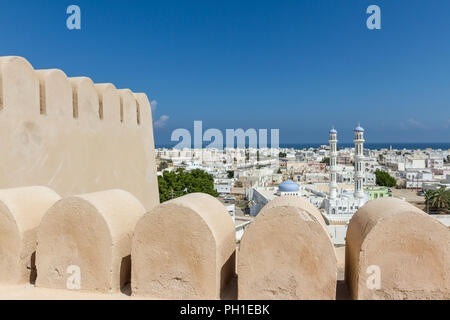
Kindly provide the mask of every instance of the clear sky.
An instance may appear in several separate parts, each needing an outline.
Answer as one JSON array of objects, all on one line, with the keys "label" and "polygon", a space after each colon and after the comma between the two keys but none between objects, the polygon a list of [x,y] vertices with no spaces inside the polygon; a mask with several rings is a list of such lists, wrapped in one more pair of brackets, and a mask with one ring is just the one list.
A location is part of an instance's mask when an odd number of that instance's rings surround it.
[{"label": "clear sky", "polygon": [[[169,143],[172,130],[179,128],[193,129],[193,120],[203,120],[203,128],[255,128],[280,129],[280,143],[326,142],[332,124],[338,129],[341,141],[348,142],[352,140],[352,130],[359,121],[365,127],[368,142],[450,142],[450,0],[296,0],[292,1],[236,0],[149,1],[57,0],[2,1],[0,12],[0,55],[19,55],[28,59],[36,69],[60,68],[70,76],[90,76],[96,83],[111,82],[119,88],[129,88],[137,92],[146,92],[155,105],[154,121],[160,120],[155,128],[156,145]],[[82,30],[68,30],[66,26],[66,7],[75,3],[81,8]],[[381,7],[382,30],[368,30],[366,8],[373,3]]]}]

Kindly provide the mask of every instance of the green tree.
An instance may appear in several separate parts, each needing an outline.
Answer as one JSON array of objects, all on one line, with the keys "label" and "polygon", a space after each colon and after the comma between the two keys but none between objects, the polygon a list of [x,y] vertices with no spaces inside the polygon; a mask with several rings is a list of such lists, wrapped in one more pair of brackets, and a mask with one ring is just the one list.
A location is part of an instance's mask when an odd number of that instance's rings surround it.
[{"label": "green tree", "polygon": [[328,165],[330,165],[330,158],[328,157],[324,157],[322,161],[320,162]]},{"label": "green tree", "polygon": [[214,189],[214,178],[203,170],[198,169],[188,172],[181,168],[174,172],[164,171],[162,176],[158,176],[158,181],[160,201],[161,203],[191,193],[205,193],[216,197],[220,194]]},{"label": "green tree", "polygon": [[235,178],[234,177],[234,171],[232,170],[228,171],[227,170],[227,175],[229,179]]},{"label": "green tree", "polygon": [[388,173],[380,170],[376,170],[375,174],[376,176],[376,184],[379,186],[393,187],[397,185],[396,179],[393,177]]},{"label": "green tree", "polygon": [[286,158],[287,154],[283,152],[280,152],[279,154],[279,158]]},{"label": "green tree", "polygon": [[441,213],[445,213],[450,207],[450,190],[446,190],[446,187],[442,187],[436,190],[427,190],[425,194],[425,202],[428,209],[431,209],[435,211],[440,211]]}]

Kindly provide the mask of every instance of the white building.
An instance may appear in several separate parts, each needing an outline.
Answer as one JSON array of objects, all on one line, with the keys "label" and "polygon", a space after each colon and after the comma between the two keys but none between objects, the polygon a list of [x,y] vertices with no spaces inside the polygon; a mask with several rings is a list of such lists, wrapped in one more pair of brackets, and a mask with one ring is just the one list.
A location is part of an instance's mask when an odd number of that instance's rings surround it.
[{"label": "white building", "polygon": [[223,194],[230,194],[231,192],[231,185],[227,184],[214,184],[214,188],[218,193]]},{"label": "white building", "polygon": [[409,169],[404,172],[402,172],[402,177],[405,178],[406,182],[406,188],[422,188],[424,184],[437,183],[437,181],[433,180],[433,174],[430,172],[426,170],[417,170]]},{"label": "white building", "polygon": [[[354,138],[355,145],[354,166],[355,164],[354,177],[353,179],[355,186],[353,193],[343,190],[339,193],[337,193],[337,153],[337,131],[333,128],[330,132],[330,190],[329,195],[323,200],[323,208],[325,211],[327,219],[331,221],[338,219],[348,221],[357,210],[368,201],[368,194],[364,192],[363,188],[364,174],[364,167],[363,163],[364,159],[364,129],[359,125],[354,129],[355,140]],[[342,215],[339,217],[336,215]]]},{"label": "white building", "polygon": [[277,195],[280,196],[299,196],[299,185],[294,182],[291,180],[286,180],[279,185]]},{"label": "white building", "polygon": [[[337,182],[339,183],[348,184],[354,184],[355,182],[354,178],[355,176],[355,168],[352,166],[338,166],[338,170],[336,173]],[[374,173],[367,170],[363,172],[363,185],[366,186],[372,186],[376,185],[376,177]],[[362,166],[368,168],[366,167],[363,162]]]},{"label": "white building", "polygon": [[250,202],[249,207],[251,216],[256,216],[265,205],[277,197],[282,196],[302,196],[307,198],[307,193],[305,190],[304,186],[300,186],[294,182],[290,180],[286,180],[277,187],[259,187],[248,189],[246,194],[247,198]]}]

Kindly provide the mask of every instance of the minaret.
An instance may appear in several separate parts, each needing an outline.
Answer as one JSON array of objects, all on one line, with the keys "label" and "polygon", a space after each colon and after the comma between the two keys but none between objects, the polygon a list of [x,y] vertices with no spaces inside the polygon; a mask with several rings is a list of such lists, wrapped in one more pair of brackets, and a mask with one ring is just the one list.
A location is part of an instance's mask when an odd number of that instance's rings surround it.
[{"label": "minaret", "polygon": [[363,184],[364,175],[363,166],[363,160],[364,156],[363,151],[365,139],[364,141],[364,130],[359,124],[354,131],[355,137],[354,141],[355,145],[355,154],[354,158],[355,172],[354,178],[355,186],[355,190],[354,197],[361,200],[364,199]]},{"label": "minaret", "polygon": [[338,143],[337,136],[337,132],[334,128],[330,130],[330,137],[329,141],[330,145],[330,191],[329,196],[330,194],[330,200],[332,200],[336,199],[337,191],[336,175],[337,169],[336,165],[337,161],[337,141]]}]

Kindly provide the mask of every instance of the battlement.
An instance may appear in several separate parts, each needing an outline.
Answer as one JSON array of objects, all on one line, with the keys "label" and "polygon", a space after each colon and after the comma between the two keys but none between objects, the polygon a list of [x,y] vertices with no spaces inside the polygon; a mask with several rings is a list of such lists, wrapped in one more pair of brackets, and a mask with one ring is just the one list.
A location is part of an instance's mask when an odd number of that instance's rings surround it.
[{"label": "battlement", "polygon": [[122,124],[132,127],[141,125],[141,118],[145,119],[143,125],[151,125],[151,117],[149,112],[144,111],[144,115],[141,114],[141,103],[146,107],[145,94],[136,94],[128,89],[118,89],[112,84],[94,84],[89,77],[76,77],[68,78],[64,72],[58,69],[34,70],[30,63],[24,58],[13,56],[0,57],[0,109],[6,113],[18,113],[25,112],[32,115],[39,113],[44,116],[69,118],[78,119],[82,122],[94,119],[102,120],[113,123]]},{"label": "battlement", "polygon": [[[266,205],[245,232],[238,249],[236,249],[234,224],[226,209],[217,199],[205,194],[192,194],[160,204],[147,212],[138,200],[131,194],[122,190],[110,190],[62,198],[46,186],[0,190],[0,299],[10,297],[25,284],[36,283],[25,295],[53,292],[54,297],[76,297],[78,291],[85,296],[107,299],[128,297],[124,293],[140,299],[242,299],[246,300],[295,299],[336,299],[339,289],[337,255],[318,209],[299,197],[280,197]],[[450,299],[450,231],[442,224],[411,205],[399,199],[382,198],[370,201],[360,208],[350,223],[347,234],[345,278],[351,299]],[[6,295],[1,289],[9,286]]]},{"label": "battlement", "polygon": [[135,93],[128,89],[118,89],[112,84],[94,84],[89,77],[78,77],[68,78],[64,72],[58,69],[34,70],[28,61],[20,57],[0,57],[0,149],[4,156],[0,165],[0,188],[6,188],[36,185],[45,185],[51,187],[63,196],[116,188],[121,188],[133,193],[149,209],[159,203],[156,173],[151,109],[146,93]]}]

